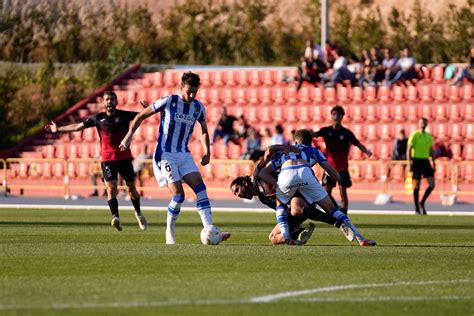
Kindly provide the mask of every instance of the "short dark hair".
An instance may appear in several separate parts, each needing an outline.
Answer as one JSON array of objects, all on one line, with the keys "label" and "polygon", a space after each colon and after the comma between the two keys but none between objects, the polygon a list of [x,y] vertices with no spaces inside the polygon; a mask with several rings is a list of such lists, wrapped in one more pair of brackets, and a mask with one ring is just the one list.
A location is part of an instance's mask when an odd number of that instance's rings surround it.
[{"label": "short dark hair", "polygon": [[296,130],[294,137],[295,142],[296,142],[299,144],[303,144],[309,146],[313,145],[312,144],[312,132],[306,129],[301,129],[297,131]]},{"label": "short dark hair", "polygon": [[185,72],[182,76],[181,81],[181,85],[183,86],[187,84],[190,86],[195,87],[199,87],[200,85],[200,79],[199,75],[189,71],[190,72]]},{"label": "short dark hair", "polygon": [[105,91],[103,95],[103,99],[104,98],[107,96],[111,96],[115,98],[115,100],[118,100],[116,93],[113,91]]},{"label": "short dark hair", "polygon": [[331,114],[334,110],[335,111],[344,116],[345,114],[344,108],[340,105],[338,105],[334,106],[331,110]]},{"label": "short dark hair", "polygon": [[237,177],[231,182],[230,187],[231,188],[233,187],[231,186],[238,185],[243,186],[244,183],[248,183],[251,184],[252,182],[251,177],[247,175],[248,176],[241,176]]}]

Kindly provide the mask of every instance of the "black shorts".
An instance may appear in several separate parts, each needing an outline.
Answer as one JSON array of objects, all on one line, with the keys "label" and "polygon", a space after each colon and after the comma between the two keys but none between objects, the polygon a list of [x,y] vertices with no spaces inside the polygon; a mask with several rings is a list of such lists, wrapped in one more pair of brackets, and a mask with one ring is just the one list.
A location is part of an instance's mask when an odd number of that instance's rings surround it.
[{"label": "black shorts", "polygon": [[296,240],[297,239],[300,232],[302,231],[303,227],[301,227],[301,224],[307,220],[307,217],[305,216],[294,217],[290,213],[288,219],[288,224],[291,237]]},{"label": "black shorts", "polygon": [[134,182],[135,176],[132,163],[132,159],[125,159],[127,160],[122,160],[110,161],[102,162],[101,165],[103,173],[103,177],[105,182],[116,181],[119,173],[123,179],[127,182]]},{"label": "black shorts", "polygon": [[[341,183],[344,187],[349,188],[352,186],[352,182],[350,177],[350,173],[347,171],[339,171],[339,174],[341,179]],[[332,179],[327,173],[324,173],[321,181],[323,186],[326,186],[335,187],[337,182]]]},{"label": "black shorts", "polygon": [[422,177],[426,178],[435,176],[434,175],[434,171],[430,163],[429,159],[413,159],[412,162],[411,170],[413,174],[412,178],[416,180],[421,180]]}]

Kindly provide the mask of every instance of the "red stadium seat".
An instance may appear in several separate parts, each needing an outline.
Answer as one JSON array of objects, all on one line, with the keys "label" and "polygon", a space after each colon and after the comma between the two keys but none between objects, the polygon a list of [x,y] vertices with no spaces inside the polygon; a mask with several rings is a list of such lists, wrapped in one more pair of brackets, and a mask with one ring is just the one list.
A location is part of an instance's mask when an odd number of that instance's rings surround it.
[{"label": "red stadium seat", "polygon": [[376,102],[377,100],[377,93],[376,88],[372,86],[369,86],[365,88],[365,94],[364,92],[365,100],[368,102]]},{"label": "red stadium seat", "polygon": [[202,167],[202,172],[201,170],[202,177],[203,177],[205,181],[212,181],[215,179],[213,171],[213,169],[215,166],[211,164],[209,164],[207,165]]},{"label": "red stadium seat", "polygon": [[317,103],[323,103],[324,101],[324,88],[320,86],[316,86],[314,90],[314,102]]},{"label": "red stadium seat", "polygon": [[460,101],[460,92],[458,87],[456,86],[451,85],[450,87],[449,85],[449,100],[452,102],[456,102]]},{"label": "red stadium seat", "polygon": [[434,119],[438,122],[442,122],[447,121],[448,117],[447,118],[446,106],[443,104],[437,104],[435,105],[434,114]]},{"label": "red stadium seat", "polygon": [[163,82],[163,76],[161,72],[155,72],[153,75],[153,86],[156,87],[162,87],[164,83]]},{"label": "red stadium seat", "polygon": [[367,124],[366,127],[365,131],[366,139],[371,142],[373,141],[377,141],[379,138],[377,125],[375,124]]},{"label": "red stadium seat", "polygon": [[299,92],[299,100],[300,100],[299,104],[307,105],[312,103],[313,97],[314,87],[302,86]]},{"label": "red stadium seat", "polygon": [[253,88],[248,89],[248,104],[255,105],[260,104],[258,88],[251,87]]},{"label": "red stadium seat", "polygon": [[367,121],[372,122],[379,122],[380,120],[377,111],[378,106],[373,104],[369,104],[365,107],[364,107],[366,110],[366,117]]},{"label": "red stadium seat", "polygon": [[213,86],[213,72],[211,71],[203,71],[199,74],[200,78],[200,86],[203,87],[208,87]]},{"label": "red stadium seat", "polygon": [[214,79],[213,86],[216,87],[220,87],[224,86],[225,78],[225,72],[223,71],[214,71]]},{"label": "red stadium seat", "polygon": [[405,100],[405,88],[404,90],[403,86],[394,86],[392,90],[392,97],[394,101],[399,102],[404,102]]},{"label": "red stadium seat", "polygon": [[360,105],[354,105],[349,108],[350,112],[349,117],[350,117],[352,122],[364,122],[365,120],[364,106]]},{"label": "red stadium seat", "polygon": [[474,165],[472,164],[462,164],[460,170],[461,168],[460,174],[461,172],[461,177],[464,181],[465,182],[470,183],[474,183]]},{"label": "red stadium seat", "polygon": [[225,76],[226,80],[225,82],[226,86],[233,87],[235,87],[237,84],[237,76],[236,71],[232,70],[227,70],[229,71],[225,71]]},{"label": "red stadium seat", "polygon": [[31,179],[37,179],[41,177],[42,173],[42,165],[39,163],[33,162],[29,164],[28,171],[28,178]]},{"label": "red stadium seat", "polygon": [[273,102],[272,89],[268,87],[264,87],[260,90],[260,97],[261,103],[265,105],[269,105],[273,104]]},{"label": "red stadium seat", "polygon": [[464,105],[452,103],[449,106],[448,110],[449,112],[449,120],[453,122],[458,122],[463,120],[464,119],[462,116],[461,111],[461,107]]},{"label": "red stadium seat", "polygon": [[230,159],[240,159],[241,155],[242,155],[242,148],[240,145],[234,144],[231,142],[229,142],[228,147],[229,147],[228,154]]},{"label": "red stadium seat", "polygon": [[67,165],[67,174],[70,179],[72,179],[76,178],[77,174],[76,169],[77,171],[77,167],[76,163],[72,162],[69,162]]},{"label": "red stadium seat", "polygon": [[235,104],[234,95],[234,91],[236,90],[229,88],[224,88],[222,92],[222,100],[225,106],[233,105]]},{"label": "red stadium seat", "polygon": [[289,122],[294,123],[298,121],[299,120],[298,109],[298,108],[307,110],[307,106],[300,106],[302,107],[294,106],[280,106],[277,108],[283,108],[284,110],[284,114],[283,118],[285,122]]},{"label": "red stadium seat", "polygon": [[467,122],[474,122],[474,103],[467,103],[469,104],[464,104],[464,120]]},{"label": "red stadium seat", "polygon": [[79,156],[79,150],[77,145],[75,144],[69,144],[68,147],[68,152],[67,156],[69,159],[74,158],[78,158]]},{"label": "red stadium seat", "polygon": [[438,83],[444,83],[444,71],[442,67],[440,66],[436,66],[431,69],[431,78],[433,82]]},{"label": "red stadium seat", "polygon": [[86,162],[79,162],[78,169],[77,177],[82,179],[86,179],[89,178],[89,173],[90,167],[88,163]]},{"label": "red stadium seat", "polygon": [[382,160],[387,160],[391,159],[391,144],[386,142],[384,143],[380,143],[379,147],[380,146],[378,154],[378,158]]},{"label": "red stadium seat", "polygon": [[333,103],[336,102],[336,91],[334,87],[328,87],[324,88],[324,98],[325,102]]},{"label": "red stadium seat", "polygon": [[391,112],[391,107],[394,105],[386,104],[379,104],[381,105],[376,105],[378,108],[379,109],[378,113],[379,113],[378,115],[381,121],[385,123],[392,122],[393,120]]},{"label": "red stadium seat", "polygon": [[362,142],[365,139],[364,126],[363,124],[355,124],[350,126],[352,127],[350,128],[358,140]]},{"label": "red stadium seat", "polygon": [[446,95],[445,86],[443,85],[435,85],[437,86],[433,86],[434,91],[433,92],[434,95],[433,96],[436,101],[441,102],[445,102],[446,100]]},{"label": "red stadium seat", "polygon": [[464,139],[468,141],[474,141],[474,123],[467,123],[465,126],[465,132]]},{"label": "red stadium seat", "polygon": [[42,170],[42,177],[46,179],[51,179],[53,175],[52,168],[53,170],[52,164],[50,162],[47,162],[43,163],[41,168]]},{"label": "red stadium seat", "polygon": [[337,89],[336,94],[337,92],[337,98],[338,102],[343,103],[347,103],[351,101],[351,96],[350,96],[352,88],[343,86],[338,86]]},{"label": "red stadium seat", "polygon": [[473,85],[471,84],[465,84],[461,89],[461,94],[463,101],[469,101],[469,102],[473,100]]},{"label": "red stadium seat", "polygon": [[[407,118],[405,114],[405,107],[408,111],[408,119],[411,120],[410,117],[414,113],[410,113],[410,109],[415,111],[416,113],[416,105],[408,105],[407,107],[399,104],[395,104],[393,108],[393,120],[396,122],[406,122]],[[417,114],[414,114],[415,118],[417,118]]]},{"label": "red stadium seat", "polygon": [[407,100],[410,101],[414,102],[418,101],[418,91],[416,87],[414,86],[408,86],[407,89]]},{"label": "red stadium seat", "polygon": [[228,146],[222,142],[219,142],[213,145],[215,148],[215,153],[216,159],[229,159],[229,157]]},{"label": "red stadium seat", "polygon": [[292,86],[288,86],[290,87],[286,87],[285,91],[285,95],[287,102],[287,104],[291,105],[295,105],[298,104],[298,95],[296,89]]},{"label": "red stadium seat", "polygon": [[260,121],[264,123],[268,123],[272,122],[272,106],[257,106],[259,115]]},{"label": "red stadium seat", "polygon": [[436,133],[434,133],[434,135],[438,141],[445,141],[449,139],[450,137],[448,131],[448,126],[444,124],[436,124],[438,125],[434,126]]},{"label": "red stadium seat", "polygon": [[274,70],[264,70],[263,73],[263,84],[267,86],[272,86],[279,81],[277,79],[275,76],[276,74]]},{"label": "red stadium seat", "polygon": [[221,93],[222,90],[215,88],[211,88],[209,94],[209,102],[211,105],[215,105],[219,106],[222,104]]},{"label": "red stadium seat", "polygon": [[468,143],[464,144],[464,147],[462,152],[462,156],[464,160],[474,160],[474,143]]},{"label": "red stadium seat", "polygon": [[432,101],[431,90],[431,86],[425,85],[421,85],[423,86],[419,87],[420,91],[420,99],[423,101],[427,102],[431,102]]},{"label": "red stadium seat", "polygon": [[[293,106],[293,108],[295,108],[294,112],[295,110],[296,114],[299,109],[298,119],[299,121],[304,122],[312,122],[313,120],[313,106],[309,105],[306,106],[302,106],[296,107],[298,106]],[[287,114],[289,114],[288,111]]]},{"label": "red stadium seat", "polygon": [[262,77],[262,71],[258,70],[251,70],[249,73],[250,80],[250,84],[253,86],[258,86],[262,85],[262,80],[261,75]]},{"label": "red stadium seat", "polygon": [[363,103],[364,101],[364,97],[362,88],[357,86],[352,88],[352,102],[355,103]]},{"label": "red stadium seat", "polygon": [[450,137],[453,141],[459,141],[463,140],[464,137],[463,132],[463,125],[459,123],[452,123],[450,124],[451,128]]},{"label": "red stadium seat", "polygon": [[44,158],[55,158],[55,150],[56,152],[54,145],[46,145],[44,148],[43,154]]},{"label": "red stadium seat", "polygon": [[172,88],[176,87],[178,83],[177,72],[168,70],[164,72],[163,79],[164,86],[171,88]]},{"label": "red stadium seat", "polygon": [[395,181],[397,182],[401,182],[404,181],[405,177],[405,166],[401,164],[393,164],[391,167],[391,173],[390,178]]},{"label": "red stadium seat", "polygon": [[241,70],[237,71],[237,84],[240,86],[244,87],[249,86],[249,72],[246,70]]},{"label": "red stadium seat", "polygon": [[247,90],[244,88],[238,88],[236,89],[235,98],[235,102],[237,105],[241,105],[244,106],[248,104],[248,99]]},{"label": "red stadium seat", "polygon": [[389,141],[393,140],[393,135],[392,137],[391,129],[390,125],[385,124],[381,124],[380,127],[379,131],[381,140],[385,141]]},{"label": "red stadium seat", "polygon": [[325,107],[320,105],[317,105],[313,107],[312,112],[312,122],[319,123],[325,122],[327,114],[325,111]]},{"label": "red stadium seat", "polygon": [[93,156],[91,156],[92,154],[90,150],[91,149],[90,144],[82,144],[78,146],[79,152],[79,157],[82,158],[90,158]]},{"label": "red stadium seat", "polygon": [[451,151],[453,155],[452,158],[453,160],[458,161],[462,159],[462,145],[459,143],[452,143],[451,146]]},{"label": "red stadium seat", "polygon": [[434,120],[433,119],[433,108],[431,104],[426,104],[426,103],[422,105],[421,110],[421,117],[428,119],[428,121]]},{"label": "red stadium seat", "polygon": [[285,91],[283,87],[275,87],[274,90],[274,103],[278,105],[286,105],[286,102]]},{"label": "red stadium seat", "polygon": [[391,100],[390,95],[390,89],[386,86],[380,86],[377,92],[377,99],[381,101],[382,102],[388,102]]},{"label": "red stadium seat", "polygon": [[379,177],[379,173],[378,166],[373,164],[368,164],[363,166],[362,166],[364,170],[362,172],[363,176],[365,181],[372,182],[373,182],[377,181]]},{"label": "red stadium seat", "polygon": [[53,177],[58,179],[62,179],[64,177],[65,173],[64,169],[65,169],[64,163],[62,162],[55,162],[53,166]]},{"label": "red stadium seat", "polygon": [[285,112],[289,109],[294,109],[295,107],[275,106],[271,106],[273,121],[279,123],[283,123],[288,121],[290,122],[294,122],[298,119],[297,118],[295,113],[293,117],[288,116]]}]

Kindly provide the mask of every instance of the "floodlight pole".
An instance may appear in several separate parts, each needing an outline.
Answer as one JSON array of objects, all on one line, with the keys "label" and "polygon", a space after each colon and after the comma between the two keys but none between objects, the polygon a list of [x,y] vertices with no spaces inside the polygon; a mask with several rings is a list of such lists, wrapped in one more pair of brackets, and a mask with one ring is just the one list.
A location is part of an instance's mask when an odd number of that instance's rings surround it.
[{"label": "floodlight pole", "polygon": [[[326,52],[326,43],[329,39],[328,27],[329,25],[329,0],[321,0],[321,47],[324,53]],[[324,58],[327,59],[327,56],[324,55]]]}]

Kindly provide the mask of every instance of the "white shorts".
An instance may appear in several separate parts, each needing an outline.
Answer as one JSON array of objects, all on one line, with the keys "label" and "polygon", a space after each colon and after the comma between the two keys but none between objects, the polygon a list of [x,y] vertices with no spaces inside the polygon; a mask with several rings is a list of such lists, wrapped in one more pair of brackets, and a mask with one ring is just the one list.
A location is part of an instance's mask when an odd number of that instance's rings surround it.
[{"label": "white shorts", "polygon": [[315,176],[313,170],[307,165],[296,165],[282,168],[279,174],[276,189],[276,197],[281,203],[288,204],[293,196],[298,192],[305,198],[308,203],[312,204],[320,201],[328,195]]},{"label": "white shorts", "polygon": [[157,162],[154,158],[153,161],[153,169],[156,180],[160,188],[167,185],[167,184],[179,181],[181,181],[184,176],[190,173],[199,172],[199,170],[193,159],[192,155],[188,152],[183,152],[173,153],[165,152],[161,154],[161,160]]}]

